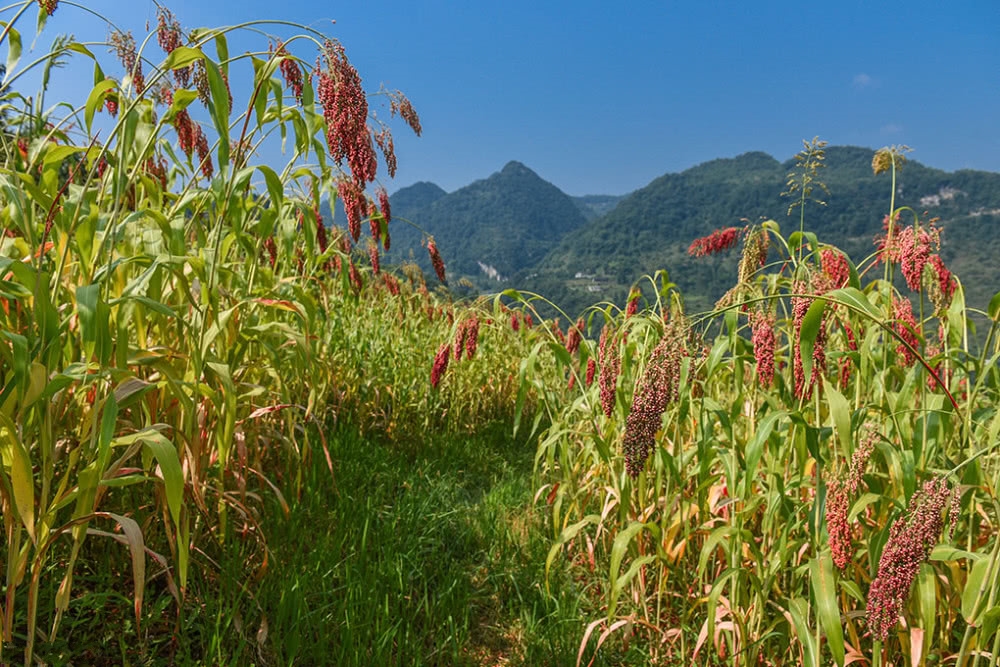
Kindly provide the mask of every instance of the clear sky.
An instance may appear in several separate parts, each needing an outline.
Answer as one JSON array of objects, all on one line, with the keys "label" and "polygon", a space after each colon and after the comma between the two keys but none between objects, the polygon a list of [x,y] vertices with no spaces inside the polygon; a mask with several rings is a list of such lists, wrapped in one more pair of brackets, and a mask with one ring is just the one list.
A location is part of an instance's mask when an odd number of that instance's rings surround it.
[{"label": "clear sky", "polygon": [[[317,2],[313,0],[174,0],[168,4],[185,29],[269,18],[305,23],[340,40],[371,91],[384,85],[404,90],[420,113],[425,135],[417,140],[401,125],[395,131],[399,170],[389,192],[417,181],[431,180],[449,191],[497,171],[509,160],[521,161],[570,194],[622,194],[643,186],[662,173],[678,171],[710,159],[761,149],[784,161],[801,148],[801,140],[818,135],[832,144],[913,146],[912,159],[947,170],[970,168],[1000,171],[1000,0],[768,2],[764,0],[670,2],[666,1],[380,0]],[[80,0],[142,37],[147,20],[155,30],[156,4],[147,0]],[[106,32],[64,3],[51,21],[44,43],[56,32],[71,32],[82,41],[103,41]],[[60,73],[59,86],[78,87],[81,105],[92,82],[90,67],[80,60]],[[265,40],[248,37],[230,42],[231,53],[266,48]],[[233,81],[236,90],[250,86],[247,81]],[[294,34],[289,29],[271,28],[278,35]],[[160,59],[154,38],[149,53]],[[25,46],[32,38],[25,25]]]}]

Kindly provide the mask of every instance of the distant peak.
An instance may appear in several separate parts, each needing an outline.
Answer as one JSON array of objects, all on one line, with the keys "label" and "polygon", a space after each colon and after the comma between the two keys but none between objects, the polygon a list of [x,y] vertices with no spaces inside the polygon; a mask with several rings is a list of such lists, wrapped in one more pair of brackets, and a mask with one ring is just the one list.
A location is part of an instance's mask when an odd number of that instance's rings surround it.
[{"label": "distant peak", "polygon": [[522,163],[514,160],[512,160],[504,166],[501,172],[503,174],[526,174],[524,173],[534,174],[534,172]]}]

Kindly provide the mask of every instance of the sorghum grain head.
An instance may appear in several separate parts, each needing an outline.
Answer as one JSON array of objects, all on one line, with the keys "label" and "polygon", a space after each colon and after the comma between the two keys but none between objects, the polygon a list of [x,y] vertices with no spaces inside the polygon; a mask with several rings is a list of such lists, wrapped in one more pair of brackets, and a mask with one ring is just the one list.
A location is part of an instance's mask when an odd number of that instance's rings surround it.
[{"label": "sorghum grain head", "polygon": [[926,560],[941,534],[944,522],[942,513],[953,501],[954,495],[943,478],[936,478],[925,483],[911,498],[904,515],[896,519],[891,526],[888,540],[882,552],[877,574],[870,587],[867,602],[867,617],[873,636],[880,641],[885,641],[896,624],[908,597],[910,589],[922,563]]},{"label": "sorghum grain head", "polygon": [[197,137],[195,144],[196,151],[198,156],[199,164],[203,176],[207,179],[211,179],[214,170],[206,135],[200,127],[196,125]]},{"label": "sorghum grain head", "polygon": [[466,357],[469,361],[474,357],[477,350],[479,329],[480,322],[477,316],[473,315],[467,322],[467,331],[465,341]]},{"label": "sorghum grain head", "polygon": [[442,283],[447,284],[445,269],[445,265],[441,257],[433,237],[431,237],[427,243],[427,247],[431,262],[438,278]]},{"label": "sorghum grain head", "polygon": [[775,318],[773,313],[756,310],[751,315],[752,336],[758,381],[762,387],[766,388],[770,387],[773,381],[775,366],[774,356],[776,341],[774,331]]},{"label": "sorghum grain head", "polygon": [[431,375],[431,386],[436,389],[440,382],[448,367],[449,359],[451,352],[451,346],[447,343],[442,343],[435,357],[432,368]]},{"label": "sorghum grain head", "polygon": [[713,231],[710,235],[700,238],[694,240],[689,247],[688,254],[697,257],[720,253],[730,248],[736,244],[745,228],[737,227],[731,227]]},{"label": "sorghum grain head", "polygon": [[684,344],[685,337],[676,326],[671,326],[653,351],[637,387],[626,423],[626,428],[622,446],[626,464],[626,471],[633,479],[638,477],[655,445],[655,437],[660,428],[663,414],[669,402],[676,400],[679,388],[678,384],[682,359],[686,351]]},{"label": "sorghum grain head", "polygon": [[389,195],[384,187],[379,187],[376,194],[378,200],[378,204],[381,214],[387,223],[391,222],[391,211]]},{"label": "sorghum grain head", "polygon": [[602,409],[606,416],[610,418],[614,410],[616,395],[616,388],[621,362],[617,343],[614,339],[614,334],[609,324],[605,326],[602,331],[599,347],[600,377],[599,375],[600,394]]}]

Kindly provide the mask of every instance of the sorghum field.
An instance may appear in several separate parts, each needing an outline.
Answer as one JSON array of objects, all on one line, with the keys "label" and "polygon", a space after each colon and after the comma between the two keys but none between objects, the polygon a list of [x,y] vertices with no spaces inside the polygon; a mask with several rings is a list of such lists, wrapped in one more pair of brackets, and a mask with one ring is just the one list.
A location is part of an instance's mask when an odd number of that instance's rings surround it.
[{"label": "sorghum field", "polygon": [[[904,148],[878,150],[871,168],[887,182],[883,229],[867,257],[851,258],[808,231],[808,215],[822,193],[823,141],[806,142],[777,211],[791,207],[796,230],[769,220],[719,230],[692,243],[691,255],[740,254],[732,289],[711,312],[688,312],[665,270],[642,279],[625,304],[601,303],[569,317],[539,296],[515,291],[459,302],[447,290],[446,257],[426,238],[436,275],[423,276],[415,265],[379,266],[395,227],[420,221],[393,220],[384,183],[397,170],[392,131],[421,133],[418,113],[399,90],[369,91],[338,42],[303,26],[264,22],[189,31],[164,7],[150,36],[136,37],[109,24],[106,42],[81,42],[45,33],[48,14],[89,11],[82,3],[26,0],[4,7],[0,41],[7,53],[0,112],[0,440],[3,528],[0,662],[15,664],[465,664],[988,665],[1000,654],[1000,519],[999,294],[983,314],[966,305],[962,283],[939,259],[940,230],[894,196]],[[48,100],[49,71],[56,66],[93,74],[94,86],[86,100]],[[232,55],[227,41],[235,30],[260,36],[259,51]],[[345,203],[346,227],[319,217],[323,197]],[[260,161],[260,146],[284,141],[285,166]],[[22,59],[23,44],[48,41],[44,56]]]}]

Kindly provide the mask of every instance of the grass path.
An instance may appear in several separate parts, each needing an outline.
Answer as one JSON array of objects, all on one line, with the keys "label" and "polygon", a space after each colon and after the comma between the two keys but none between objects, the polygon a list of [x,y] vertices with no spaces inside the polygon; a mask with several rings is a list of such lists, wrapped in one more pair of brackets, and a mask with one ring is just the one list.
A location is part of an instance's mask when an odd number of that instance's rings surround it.
[{"label": "grass path", "polygon": [[[595,615],[562,570],[556,571],[552,597],[544,591],[544,565],[548,547],[542,508],[532,508],[531,462],[534,451],[530,443],[511,441],[506,424],[467,437],[433,437],[419,444],[368,442],[344,430],[330,437],[336,480],[335,490],[324,463],[317,462],[307,470],[303,493],[288,519],[265,517],[274,564],[255,596],[258,614],[244,613],[239,628],[219,628],[224,639],[214,659],[243,663],[249,658],[264,664],[412,665],[574,664],[585,619]],[[267,636],[261,644],[256,641],[265,627]],[[603,656],[616,664],[622,656]]]}]

